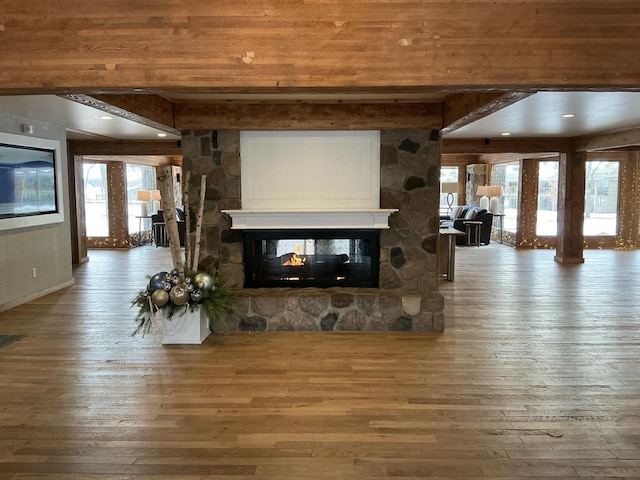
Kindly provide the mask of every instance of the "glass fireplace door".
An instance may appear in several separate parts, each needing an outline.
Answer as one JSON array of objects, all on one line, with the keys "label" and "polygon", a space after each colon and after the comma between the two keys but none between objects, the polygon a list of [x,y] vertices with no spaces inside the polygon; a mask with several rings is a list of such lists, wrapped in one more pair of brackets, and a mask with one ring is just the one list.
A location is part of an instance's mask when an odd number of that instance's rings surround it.
[{"label": "glass fireplace door", "polygon": [[379,232],[375,230],[354,230],[264,230],[246,231],[244,249],[245,273],[245,288],[271,287],[320,287],[324,288],[333,286],[378,287],[379,259]]}]

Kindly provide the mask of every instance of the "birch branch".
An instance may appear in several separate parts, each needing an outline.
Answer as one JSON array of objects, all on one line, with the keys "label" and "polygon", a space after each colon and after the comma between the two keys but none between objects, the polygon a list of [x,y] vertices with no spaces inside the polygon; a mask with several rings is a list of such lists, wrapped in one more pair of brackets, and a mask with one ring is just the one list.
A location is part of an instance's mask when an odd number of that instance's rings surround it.
[{"label": "birch branch", "polygon": [[171,166],[158,167],[157,174],[157,181],[160,192],[163,205],[163,214],[165,226],[169,240],[170,249],[174,268],[178,270],[181,277],[184,277],[184,269],[180,247],[179,233],[177,224],[175,200],[174,198],[172,170]]},{"label": "birch branch", "polygon": [[206,191],[206,175],[202,175],[201,180],[200,195],[198,208],[196,228],[195,235],[195,244],[193,258],[193,266],[192,270],[197,270],[199,261],[200,248],[201,242],[201,233],[204,210],[204,206]]},{"label": "birch branch", "polygon": [[187,171],[182,175],[183,183],[183,199],[185,219],[185,264],[188,269],[191,264],[191,247],[190,224],[190,212],[189,197],[190,175],[191,171]]}]

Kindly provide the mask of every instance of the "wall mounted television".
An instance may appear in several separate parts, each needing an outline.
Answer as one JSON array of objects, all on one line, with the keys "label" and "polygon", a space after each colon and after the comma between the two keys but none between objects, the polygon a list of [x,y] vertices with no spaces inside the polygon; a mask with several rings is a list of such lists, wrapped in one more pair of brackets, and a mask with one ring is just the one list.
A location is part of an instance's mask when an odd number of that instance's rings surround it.
[{"label": "wall mounted television", "polygon": [[55,140],[30,137],[0,132],[0,230],[4,230],[57,223],[64,221],[62,186],[61,146],[59,141]]}]

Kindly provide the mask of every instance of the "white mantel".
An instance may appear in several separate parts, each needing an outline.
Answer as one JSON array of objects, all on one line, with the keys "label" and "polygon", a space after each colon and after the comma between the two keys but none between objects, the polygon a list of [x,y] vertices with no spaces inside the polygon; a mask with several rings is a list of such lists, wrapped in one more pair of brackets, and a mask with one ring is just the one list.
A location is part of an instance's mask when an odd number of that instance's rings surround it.
[{"label": "white mantel", "polygon": [[223,213],[229,214],[232,218],[232,229],[361,229],[389,229],[388,218],[390,214],[397,211],[396,209],[310,210],[267,210],[243,209],[241,210],[222,210]]}]

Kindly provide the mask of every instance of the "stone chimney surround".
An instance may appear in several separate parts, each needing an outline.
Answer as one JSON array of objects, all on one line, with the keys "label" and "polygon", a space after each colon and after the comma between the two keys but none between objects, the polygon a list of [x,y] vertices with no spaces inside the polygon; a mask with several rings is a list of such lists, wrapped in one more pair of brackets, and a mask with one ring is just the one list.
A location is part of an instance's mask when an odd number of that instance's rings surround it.
[{"label": "stone chimney surround", "polygon": [[[379,288],[279,288],[239,289],[237,295],[238,317],[228,319],[232,330],[268,331],[289,330],[337,330],[439,332],[444,331],[443,298],[437,288],[437,254],[440,152],[437,132],[422,130],[393,130],[380,132],[378,172],[379,184],[377,189],[361,179],[362,175],[349,177],[372,191],[379,204],[352,206],[338,209],[328,205],[321,210],[350,210],[361,214],[363,210],[385,210],[393,212],[388,218],[388,227],[380,230],[380,261]],[[191,199],[198,199],[199,175],[206,174],[208,178],[203,226],[201,266],[215,261],[225,277],[239,286],[244,285],[242,229],[232,228],[231,218],[222,210],[256,210],[255,205],[245,205],[244,189],[252,183],[242,175],[240,155],[240,131],[184,131],[182,140],[184,161],[183,169],[191,171]],[[268,189],[279,190],[279,186],[265,182]],[[302,204],[300,210],[314,211],[309,206]],[[278,210],[277,206],[269,205],[265,210]],[[195,212],[195,203],[189,206]]]}]

